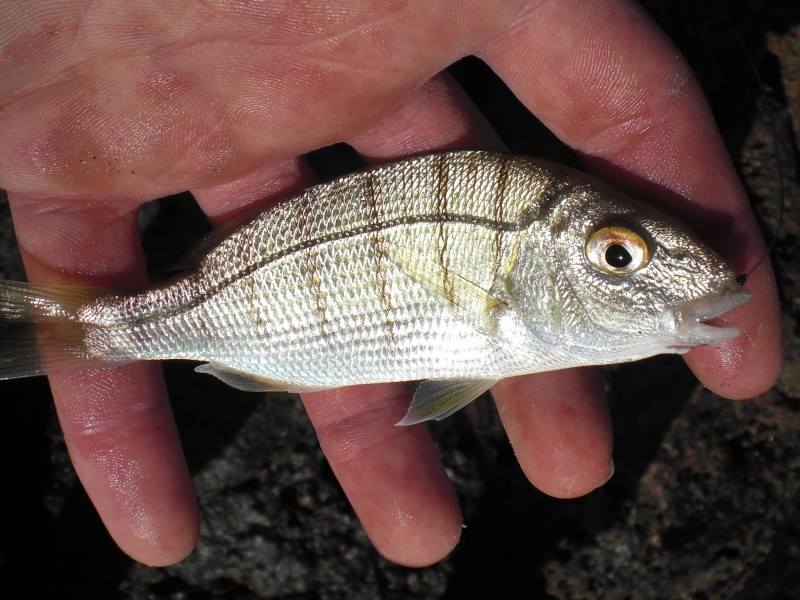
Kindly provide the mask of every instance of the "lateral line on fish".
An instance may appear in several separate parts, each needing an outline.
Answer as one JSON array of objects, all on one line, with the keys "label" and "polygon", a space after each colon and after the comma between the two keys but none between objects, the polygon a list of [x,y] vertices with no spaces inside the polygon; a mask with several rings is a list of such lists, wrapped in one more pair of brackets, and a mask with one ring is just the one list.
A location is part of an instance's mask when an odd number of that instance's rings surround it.
[{"label": "lateral line on fish", "polygon": [[[231,285],[275,261],[323,244],[332,243],[361,235],[379,233],[386,230],[407,225],[436,224],[442,227],[448,224],[466,224],[493,230],[502,244],[502,234],[519,232],[529,227],[535,222],[546,218],[557,205],[558,196],[564,189],[573,185],[553,179],[540,193],[535,203],[521,211],[515,220],[491,219],[462,214],[448,213],[434,213],[399,217],[382,221],[370,222],[360,227],[332,232],[328,234],[309,238],[289,246],[235,272],[220,280],[217,285],[196,287],[196,296],[180,309],[185,310],[195,308],[210,297],[222,292]],[[138,318],[126,321],[133,324],[148,321],[149,314],[145,314]],[[172,315],[174,310],[160,308],[159,316]],[[310,210],[303,210],[303,222],[308,223],[307,216]],[[510,155],[503,158],[509,163],[508,175],[510,178]],[[198,277],[194,279],[199,285],[205,282]],[[307,198],[303,195],[298,198]]]}]

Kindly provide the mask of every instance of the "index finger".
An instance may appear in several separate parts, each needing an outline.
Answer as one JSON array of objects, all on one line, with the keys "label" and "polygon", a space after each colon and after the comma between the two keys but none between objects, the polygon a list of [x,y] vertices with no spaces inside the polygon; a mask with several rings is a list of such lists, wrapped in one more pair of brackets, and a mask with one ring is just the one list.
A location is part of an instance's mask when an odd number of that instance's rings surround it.
[{"label": "index finger", "polygon": [[[515,26],[478,52],[520,98],[562,140],[582,154],[588,167],[648,200],[669,205],[672,212],[679,213],[740,272],[750,268],[765,251],[763,239],[698,84],[675,47],[636,5],[624,1],[606,2],[568,0],[539,4],[522,14]],[[719,346],[694,349],[686,360],[707,388],[730,398],[748,397],[763,392],[775,382],[782,361],[777,294],[771,270],[765,262],[748,280],[754,298],[746,305],[726,315],[724,319],[740,327],[741,336]]]}]

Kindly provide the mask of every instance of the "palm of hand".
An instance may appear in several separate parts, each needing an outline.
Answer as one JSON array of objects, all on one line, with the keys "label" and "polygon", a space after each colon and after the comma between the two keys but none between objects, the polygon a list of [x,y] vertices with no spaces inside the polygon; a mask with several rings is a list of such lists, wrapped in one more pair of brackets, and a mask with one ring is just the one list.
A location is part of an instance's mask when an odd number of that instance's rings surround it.
[{"label": "palm of hand", "polygon": [[[462,55],[477,52],[566,141],[590,156],[731,215],[741,214],[743,200],[696,88],[670,48],[629,6],[613,4],[594,12],[570,3],[530,12],[525,2],[365,3],[353,1],[330,7],[328,2],[248,4],[183,2],[157,9],[136,3],[74,3],[57,15],[14,5],[0,31],[4,54],[0,124],[7,141],[0,150],[0,186],[8,189],[20,244],[31,279],[123,287],[145,284],[134,211],[142,202],[190,188],[211,221],[220,221],[254,201],[267,199],[309,182],[309,173],[297,156],[328,143],[347,140],[369,161],[453,145],[498,145],[497,139],[451,82],[434,74]],[[138,365],[50,378],[55,400],[75,467],[115,539],[130,555],[152,564],[170,563],[186,554],[197,537],[197,515],[160,375],[151,365]],[[329,460],[374,543],[386,556],[407,564],[426,564],[446,554],[458,538],[461,524],[454,497],[425,429],[394,429],[409,400],[403,386],[383,385],[306,395],[304,401]],[[497,405],[522,466],[534,484],[553,495],[572,496],[588,492],[611,475],[610,423],[599,385],[591,371],[581,370],[502,382],[495,390]],[[763,295],[737,313],[745,335],[725,349],[704,349],[689,360],[706,384],[735,397],[753,394],[771,383],[779,358],[770,274],[766,270],[750,284]],[[696,166],[682,164],[679,151],[691,145],[723,182],[706,183]],[[745,252],[757,253],[761,241],[749,216],[737,217]],[[603,28],[613,22],[627,33],[620,37]],[[571,51],[591,38],[596,46]],[[663,72],[642,67],[654,61]]]}]

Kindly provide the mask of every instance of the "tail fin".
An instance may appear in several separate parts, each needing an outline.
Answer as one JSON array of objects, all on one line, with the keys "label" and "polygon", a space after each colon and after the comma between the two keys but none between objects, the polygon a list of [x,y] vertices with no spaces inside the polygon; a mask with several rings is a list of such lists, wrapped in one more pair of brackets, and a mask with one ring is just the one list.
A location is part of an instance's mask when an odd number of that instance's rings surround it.
[{"label": "tail fin", "polygon": [[103,295],[105,290],[72,286],[50,286],[11,281],[0,281],[0,379],[7,379],[78,370],[100,365],[103,361],[89,352],[86,343],[88,325],[79,319],[78,311],[80,307]]}]

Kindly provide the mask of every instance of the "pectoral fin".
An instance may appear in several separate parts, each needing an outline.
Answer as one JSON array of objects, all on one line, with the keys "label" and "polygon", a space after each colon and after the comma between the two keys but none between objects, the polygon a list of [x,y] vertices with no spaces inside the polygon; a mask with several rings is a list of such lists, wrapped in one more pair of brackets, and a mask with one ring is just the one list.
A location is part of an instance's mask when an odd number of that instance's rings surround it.
[{"label": "pectoral fin", "polygon": [[394,245],[386,247],[386,255],[388,260],[415,282],[423,286],[429,293],[450,310],[460,319],[485,334],[492,335],[496,332],[497,310],[508,306],[504,300],[483,287],[451,269],[445,272],[440,262],[415,247]]},{"label": "pectoral fin", "polygon": [[413,400],[404,418],[395,425],[402,426],[411,425],[429,420],[441,420],[453,414],[468,404],[495,384],[496,380],[440,381],[434,380],[427,380],[422,382],[414,394]]},{"label": "pectoral fin", "polygon": [[212,375],[232,387],[247,392],[285,392],[298,393],[310,391],[319,391],[319,388],[309,388],[286,382],[278,381],[229,367],[223,364],[215,362],[209,362],[196,367],[194,371]]}]

